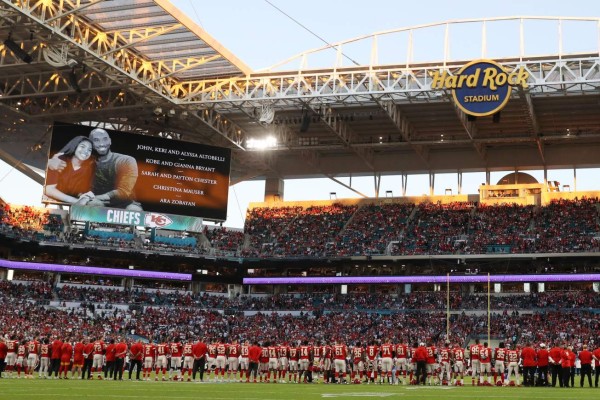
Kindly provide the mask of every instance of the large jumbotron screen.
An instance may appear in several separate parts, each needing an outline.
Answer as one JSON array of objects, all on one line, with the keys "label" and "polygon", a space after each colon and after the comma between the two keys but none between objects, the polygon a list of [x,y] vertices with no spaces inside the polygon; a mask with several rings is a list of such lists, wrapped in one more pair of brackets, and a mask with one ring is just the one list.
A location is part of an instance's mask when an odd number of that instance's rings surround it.
[{"label": "large jumbotron screen", "polygon": [[55,123],[53,128],[44,191],[44,202],[73,205],[80,209],[85,206],[124,210],[198,217],[214,220],[226,220],[227,211],[231,149],[209,146],[157,137],[126,133],[118,131],[61,123]]}]

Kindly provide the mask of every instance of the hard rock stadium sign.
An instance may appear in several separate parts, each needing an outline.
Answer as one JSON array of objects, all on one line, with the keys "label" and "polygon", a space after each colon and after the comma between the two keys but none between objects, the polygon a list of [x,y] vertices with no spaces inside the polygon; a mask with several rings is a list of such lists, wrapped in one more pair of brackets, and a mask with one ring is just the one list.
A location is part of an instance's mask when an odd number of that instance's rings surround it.
[{"label": "hard rock stadium sign", "polygon": [[465,65],[454,75],[449,74],[448,71],[436,71],[431,74],[431,89],[445,89],[452,90],[452,95],[457,106],[468,115],[477,116],[487,116],[495,114],[503,108],[510,98],[513,86],[519,86],[525,89],[528,85],[529,73],[523,66],[512,72],[507,72],[503,66],[492,60],[475,60]]}]

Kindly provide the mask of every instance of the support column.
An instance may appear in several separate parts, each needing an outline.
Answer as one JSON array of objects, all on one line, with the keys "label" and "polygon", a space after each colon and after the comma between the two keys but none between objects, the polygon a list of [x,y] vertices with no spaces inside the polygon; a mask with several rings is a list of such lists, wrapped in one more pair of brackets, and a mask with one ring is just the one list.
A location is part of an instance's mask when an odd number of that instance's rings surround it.
[{"label": "support column", "polygon": [[264,202],[276,202],[284,200],[284,180],[276,177],[267,177],[265,181],[265,195]]},{"label": "support column", "polygon": [[461,171],[458,171],[457,177],[458,183],[457,181],[458,186],[457,191],[458,195],[461,195],[462,193],[462,189],[463,175]]},{"label": "support column", "polygon": [[376,174],[378,173],[374,174],[374,182],[375,194],[375,198],[379,198],[380,186],[381,178],[381,174]]},{"label": "support column", "polygon": [[406,196],[407,186],[407,181],[408,175],[405,173],[404,172],[401,176],[402,188],[402,197],[404,197]]},{"label": "support column", "polygon": [[429,176],[429,195],[432,196],[434,195],[435,179],[435,173],[431,173],[430,171]]},{"label": "support column", "polygon": [[547,172],[548,174],[547,168],[548,167],[544,166],[544,171],[543,169],[544,175],[544,186],[547,187],[548,185],[548,179]]},{"label": "support column", "polygon": [[486,185],[490,185],[491,174],[489,170],[486,169],[485,174],[485,183]]},{"label": "support column", "polygon": [[573,183],[573,191],[576,192],[577,190],[577,176],[576,171],[577,171],[575,167],[573,169],[574,174]]}]

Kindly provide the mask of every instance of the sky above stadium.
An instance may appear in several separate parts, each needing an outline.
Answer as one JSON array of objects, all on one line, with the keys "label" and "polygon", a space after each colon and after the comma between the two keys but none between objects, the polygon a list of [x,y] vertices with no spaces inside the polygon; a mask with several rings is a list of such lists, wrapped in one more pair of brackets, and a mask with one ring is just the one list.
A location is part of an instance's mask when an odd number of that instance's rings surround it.
[{"label": "sky above stadium", "polygon": [[[598,17],[596,1],[588,0],[571,1],[505,0],[500,2],[431,0],[426,2],[402,2],[394,0],[372,0],[368,2],[352,0],[305,0],[301,2],[277,0],[172,0],[172,3],[254,71],[266,68],[304,51],[347,39],[392,29],[459,19],[517,16],[545,16]],[[7,201],[18,204],[40,205],[42,194],[41,187],[0,161],[0,196]],[[329,199],[334,191],[338,198],[357,197],[355,193],[327,179],[309,180],[286,180],[284,200],[314,200]],[[233,186],[230,190],[227,220],[225,226],[242,228],[248,202],[262,201],[264,193],[264,181],[250,181]],[[501,24],[489,29],[489,57],[516,56],[519,48],[515,25],[506,24],[507,36],[502,33],[503,28]],[[528,54],[556,54],[557,38],[541,23],[539,27],[534,24],[527,27],[525,48]],[[458,57],[480,54],[481,42],[478,33],[457,29],[450,45],[451,56]],[[426,57],[435,51],[440,52],[440,30],[432,29],[414,38],[415,61],[440,60],[438,56]],[[592,43],[597,51],[600,45],[593,28],[565,24],[563,32],[565,45],[579,51],[578,45]],[[598,170],[577,170],[577,190],[598,189]],[[364,41],[362,46],[349,46],[343,49],[347,66],[350,59],[369,62],[370,42]],[[429,192],[427,175],[409,177],[407,195],[421,195]],[[457,193],[457,180],[454,174],[436,175],[436,194],[444,194],[447,187]],[[477,193],[478,186],[485,181],[484,173],[463,175],[463,193]],[[370,196],[375,196],[373,177],[355,178],[351,181],[354,188]],[[401,177],[382,177],[380,195],[390,190],[397,196],[401,193]],[[574,186],[573,170],[557,170],[548,172],[548,179]],[[381,39],[378,59],[382,63],[392,63],[394,44]],[[336,53],[330,50],[322,53],[310,61],[332,67],[336,61]],[[406,40],[400,40],[398,47],[401,61],[406,59]],[[543,180],[543,171],[526,171],[539,180]],[[506,173],[492,173],[491,183],[498,181]],[[300,68],[300,61],[295,61],[287,69]],[[340,179],[349,184],[348,177]]]}]

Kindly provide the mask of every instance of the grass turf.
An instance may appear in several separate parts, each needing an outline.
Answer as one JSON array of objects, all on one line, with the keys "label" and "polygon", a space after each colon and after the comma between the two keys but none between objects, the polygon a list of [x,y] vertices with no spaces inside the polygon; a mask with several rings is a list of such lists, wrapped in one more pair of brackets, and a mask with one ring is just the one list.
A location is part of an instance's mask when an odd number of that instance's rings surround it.
[{"label": "grass turf", "polygon": [[0,400],[29,399],[59,400],[74,399],[122,399],[129,400],[154,398],[178,400],[203,398],[213,400],[236,399],[260,400],[277,399],[297,399],[302,400],[335,398],[339,399],[367,397],[394,399],[440,400],[441,398],[456,399],[542,399],[546,400],[559,399],[576,399],[597,398],[600,393],[600,388],[536,388],[514,387],[473,387],[469,386],[459,387],[414,387],[382,385],[282,384],[200,383],[174,382],[100,381],[20,379],[0,379]]}]

